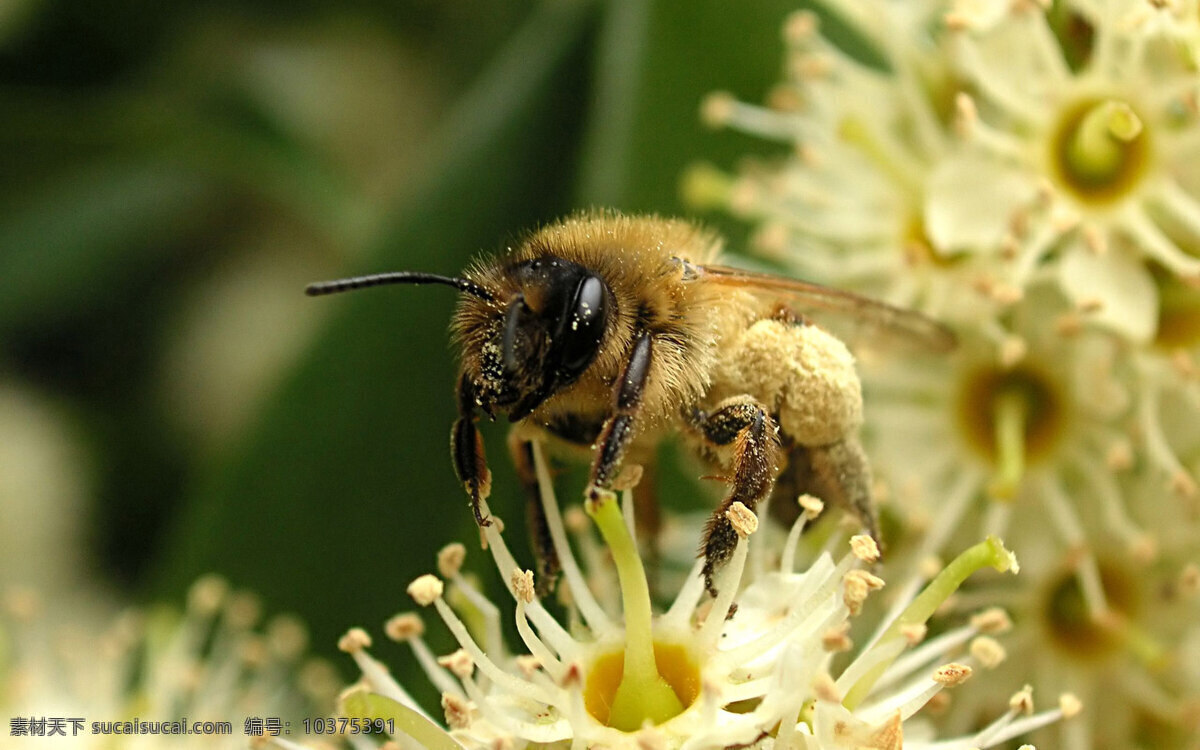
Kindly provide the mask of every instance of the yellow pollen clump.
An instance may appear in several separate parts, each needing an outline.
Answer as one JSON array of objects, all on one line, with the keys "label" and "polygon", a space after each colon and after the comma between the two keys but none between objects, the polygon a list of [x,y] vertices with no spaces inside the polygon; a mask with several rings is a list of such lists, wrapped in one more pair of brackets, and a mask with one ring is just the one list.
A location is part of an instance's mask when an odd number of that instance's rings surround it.
[{"label": "yellow pollen clump", "polygon": [[871,565],[880,559],[880,552],[877,544],[873,538],[868,535],[856,535],[851,538],[850,543],[852,551],[858,559]]},{"label": "yellow pollen clump", "polygon": [[[861,385],[856,371],[854,358],[840,340],[816,326],[794,324],[772,319],[757,321],[732,342],[732,350],[722,360],[713,380],[719,384],[736,384],[736,389],[715,389],[709,396],[715,400],[736,395],[749,395],[773,411],[778,410],[780,427],[790,436],[803,445],[826,445],[840,440],[860,427],[863,419]],[[780,394],[804,394],[804,398],[795,398],[780,402]]]},{"label": "yellow pollen clump", "polygon": [[735,501],[726,512],[725,515],[740,538],[746,538],[752,534],[757,530],[758,522],[757,516],[739,501]]},{"label": "yellow pollen clump", "polygon": [[448,669],[456,676],[463,680],[470,677],[474,670],[474,663],[470,656],[465,650],[461,648],[450,654],[438,657],[437,662],[439,665]]}]

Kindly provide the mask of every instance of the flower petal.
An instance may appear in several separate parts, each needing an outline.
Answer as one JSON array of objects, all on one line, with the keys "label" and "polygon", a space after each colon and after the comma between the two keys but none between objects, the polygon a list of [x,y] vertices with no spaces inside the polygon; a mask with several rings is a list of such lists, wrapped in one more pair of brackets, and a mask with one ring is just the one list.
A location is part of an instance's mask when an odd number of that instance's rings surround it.
[{"label": "flower petal", "polygon": [[1016,170],[996,160],[974,153],[965,153],[950,159],[939,166],[929,180],[925,208],[926,231],[937,253],[944,256],[961,251],[994,251],[1008,231],[1013,213],[1034,198],[1036,187]]},{"label": "flower petal", "polygon": [[1103,253],[1096,253],[1085,248],[1082,242],[1073,242],[1067,249],[1059,266],[1059,281],[1064,292],[1077,307],[1090,310],[1098,304],[1098,309],[1088,315],[1090,320],[1138,342],[1146,342],[1153,337],[1157,328],[1158,308],[1158,291],[1150,275],[1142,264],[1116,246]]}]

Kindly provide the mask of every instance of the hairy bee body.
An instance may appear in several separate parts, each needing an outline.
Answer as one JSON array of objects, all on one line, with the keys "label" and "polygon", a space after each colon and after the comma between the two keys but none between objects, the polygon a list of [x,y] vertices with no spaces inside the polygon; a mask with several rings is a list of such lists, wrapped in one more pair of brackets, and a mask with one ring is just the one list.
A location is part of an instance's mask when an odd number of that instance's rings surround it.
[{"label": "hairy bee body", "polygon": [[463,293],[450,326],[461,353],[457,393],[459,417],[452,430],[451,455],[481,525],[489,522],[482,508],[491,486],[475,413],[504,414],[515,424],[508,445],[530,497],[530,516],[545,582],[554,578],[554,555],[540,510],[528,441],[545,438],[591,458],[590,494],[615,488],[623,464],[647,462],[664,435],[680,431],[699,456],[717,467],[730,489],[712,516],[701,544],[707,588],[714,592],[712,575],[737,543],[724,511],[737,501],[752,509],[775,490],[794,499],[799,492],[812,492],[852,510],[872,535],[876,532],[868,466],[856,436],[863,417],[861,391],[852,356],[840,340],[807,321],[790,304],[801,300],[845,311],[931,343],[934,349],[953,346],[953,334],[923,316],[818,285],[719,266],[720,237],[681,220],[592,212],[578,214],[535,231],[509,250],[478,262],[458,278],[413,272],[398,272],[311,285],[311,295],[389,283],[446,284]]}]

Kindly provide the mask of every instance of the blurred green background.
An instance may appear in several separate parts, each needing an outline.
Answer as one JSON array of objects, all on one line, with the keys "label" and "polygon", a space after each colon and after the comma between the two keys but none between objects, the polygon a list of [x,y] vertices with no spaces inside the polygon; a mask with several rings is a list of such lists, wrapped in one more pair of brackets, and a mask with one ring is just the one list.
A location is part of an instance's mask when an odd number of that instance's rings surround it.
[{"label": "blurred green background", "polygon": [[[307,281],[378,270],[415,269],[454,273],[476,254],[497,249],[521,231],[585,206],[680,214],[679,175],[697,158],[728,166],[764,143],[703,129],[697,114],[703,95],[717,88],[758,100],[781,75],[780,22],[796,5],[785,2],[582,2],[319,0],[155,3],[142,0],[8,0],[0,5],[0,192],[0,438],[4,584],[26,575],[51,590],[98,585],[130,598],[178,598],[196,575],[213,570],[262,595],[269,611],[296,611],[311,625],[315,650],[333,655],[336,636],[353,624],[378,632],[385,617],[412,606],[403,590],[447,541],[475,539],[468,509],[447,455],[455,361],[445,333],[455,295],[441,288],[389,289],[313,301],[301,293]],[[495,511],[517,521],[522,514],[499,425],[484,425],[496,480]],[[413,664],[401,648],[387,643],[375,650],[403,679]],[[705,216],[738,245],[740,228]],[[487,578],[485,557],[476,551],[467,564]],[[519,523],[511,523],[514,550],[525,552]]]}]

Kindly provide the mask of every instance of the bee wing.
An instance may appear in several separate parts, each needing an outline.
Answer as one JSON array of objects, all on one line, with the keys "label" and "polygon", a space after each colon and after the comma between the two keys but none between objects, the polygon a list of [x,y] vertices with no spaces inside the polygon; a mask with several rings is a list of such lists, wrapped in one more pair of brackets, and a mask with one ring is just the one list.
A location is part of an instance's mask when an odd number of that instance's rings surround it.
[{"label": "bee wing", "polygon": [[741,287],[762,295],[797,302],[801,307],[829,311],[854,321],[858,326],[867,328],[874,338],[884,341],[893,341],[898,337],[905,343],[933,353],[948,353],[957,346],[957,337],[949,328],[922,313],[898,307],[872,298],[806,281],[719,265],[703,265],[698,269],[707,282]]}]

